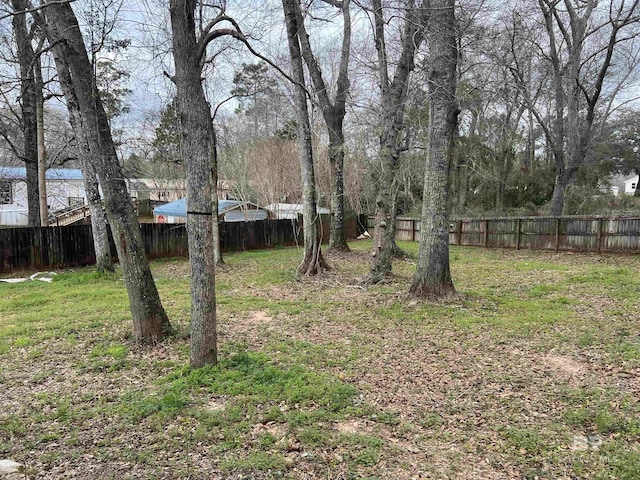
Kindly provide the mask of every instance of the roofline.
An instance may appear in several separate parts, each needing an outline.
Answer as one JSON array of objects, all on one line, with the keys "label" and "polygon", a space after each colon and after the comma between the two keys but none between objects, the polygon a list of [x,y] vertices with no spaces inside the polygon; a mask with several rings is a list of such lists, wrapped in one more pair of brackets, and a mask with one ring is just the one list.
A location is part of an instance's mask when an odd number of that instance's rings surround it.
[{"label": "roofline", "polygon": [[229,211],[248,205],[252,205],[256,207],[256,209],[267,211],[269,211],[269,210],[254,203],[250,202],[242,202],[235,205],[229,207],[219,212],[218,215],[221,215],[226,213]]}]

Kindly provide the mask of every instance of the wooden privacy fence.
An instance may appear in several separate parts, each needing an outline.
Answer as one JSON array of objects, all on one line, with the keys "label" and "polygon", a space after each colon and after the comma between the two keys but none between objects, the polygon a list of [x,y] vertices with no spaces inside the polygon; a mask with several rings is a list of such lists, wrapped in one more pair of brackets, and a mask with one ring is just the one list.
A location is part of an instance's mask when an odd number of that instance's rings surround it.
[{"label": "wooden privacy fence", "polygon": [[[88,265],[95,263],[95,253],[90,225],[73,226],[0,229],[0,272]],[[221,247],[223,251],[236,251],[265,248],[283,245],[296,245],[297,223],[290,220],[269,220],[255,222],[221,223]],[[188,255],[188,245],[185,224],[140,224],[141,231],[147,255],[152,258]],[[116,255],[115,246],[110,235],[112,254]]]},{"label": "wooden privacy fence", "polygon": [[[23,270],[55,268],[95,264],[95,253],[90,225],[71,226],[8,228],[0,230],[0,273]],[[303,243],[301,222],[293,220],[266,220],[251,222],[220,223],[221,248],[223,252],[269,248],[277,246],[289,246]],[[140,225],[146,253],[151,258],[178,256],[186,256],[188,252],[188,242],[185,224],[144,224]],[[348,238],[353,238],[363,231],[361,219],[352,218],[347,221],[347,230]],[[328,241],[329,224],[327,219],[322,225],[323,240]],[[111,252],[115,258],[116,250],[110,234]]]},{"label": "wooden privacy fence", "polygon": [[[450,225],[450,245],[478,246],[494,248],[533,249],[563,251],[619,252],[640,253],[640,217],[623,217],[564,216],[554,217],[495,218],[491,219],[452,219]],[[396,240],[419,241],[420,221],[414,218],[398,217],[397,222]],[[373,217],[368,217],[368,226],[373,232]]]}]

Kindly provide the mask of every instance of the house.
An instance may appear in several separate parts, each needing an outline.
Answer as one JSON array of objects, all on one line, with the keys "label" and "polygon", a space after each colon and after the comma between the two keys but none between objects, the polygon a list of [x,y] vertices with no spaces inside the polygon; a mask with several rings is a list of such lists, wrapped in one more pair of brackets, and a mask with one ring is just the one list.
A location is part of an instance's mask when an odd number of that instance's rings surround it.
[{"label": "house", "polygon": [[[140,200],[149,200],[153,202],[162,202],[167,203],[186,198],[186,179],[181,179],[140,178],[136,179],[126,179],[128,189],[132,198]],[[230,198],[231,190],[234,185],[232,181],[220,179],[217,185],[217,195],[219,200],[226,200]]]},{"label": "house", "polygon": [[[303,214],[303,204],[274,203],[264,207],[264,208],[270,211],[276,219],[296,219]],[[319,215],[330,215],[330,210],[322,207],[318,207],[317,210]]]},{"label": "house", "polygon": [[[243,222],[261,220],[265,220],[270,218],[269,211],[254,204],[249,202],[242,202],[235,200],[220,200],[218,203],[218,212],[219,220],[225,222]],[[181,199],[155,208],[153,209],[155,223],[185,223],[187,215],[187,204],[186,199]]]},{"label": "house", "polygon": [[[0,167],[0,225],[20,226],[28,224],[28,208],[26,174],[26,167]],[[86,204],[86,196],[83,177],[80,169],[50,168],[45,173],[47,193],[47,203],[50,213],[76,206],[80,206]]]},{"label": "house", "polygon": [[629,178],[624,181],[624,193],[627,195],[634,195],[638,187],[638,183],[640,179],[640,175],[636,175],[630,178]]}]

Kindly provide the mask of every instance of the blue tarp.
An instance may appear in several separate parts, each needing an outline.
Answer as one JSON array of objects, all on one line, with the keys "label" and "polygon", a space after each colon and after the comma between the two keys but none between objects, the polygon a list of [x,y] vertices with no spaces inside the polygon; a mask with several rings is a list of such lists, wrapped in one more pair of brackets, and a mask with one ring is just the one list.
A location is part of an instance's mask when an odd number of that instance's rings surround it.
[{"label": "blue tarp", "polygon": [[[154,208],[154,215],[158,215],[178,217],[186,218],[186,205],[187,207],[186,199],[182,199]],[[218,205],[218,212],[219,214],[228,209],[241,204],[241,202],[236,200],[219,200]]]}]

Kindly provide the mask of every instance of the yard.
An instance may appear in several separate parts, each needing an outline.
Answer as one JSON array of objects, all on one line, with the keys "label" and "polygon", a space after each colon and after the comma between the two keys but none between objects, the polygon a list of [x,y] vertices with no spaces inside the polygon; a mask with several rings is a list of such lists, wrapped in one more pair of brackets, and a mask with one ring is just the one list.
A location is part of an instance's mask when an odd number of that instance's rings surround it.
[{"label": "yard", "polygon": [[[295,248],[258,251],[226,256],[228,265],[218,273],[220,365],[195,371],[188,370],[188,262],[184,259],[157,261],[152,265],[163,302],[179,335],[155,349],[133,345],[125,291],[120,276],[98,276],[89,269],[63,273],[52,283],[0,284],[0,458],[23,462],[31,478],[296,479],[414,478],[453,479],[637,479],[640,468],[640,256],[608,256],[452,247],[453,278],[462,297],[454,303],[409,304],[405,297],[415,266],[409,261],[397,261],[393,279],[384,285],[363,289],[353,283],[368,270],[367,243],[356,243],[352,253],[328,256],[334,270],[323,278],[297,281],[293,274],[301,255]],[[401,245],[415,255],[418,244]]]}]

